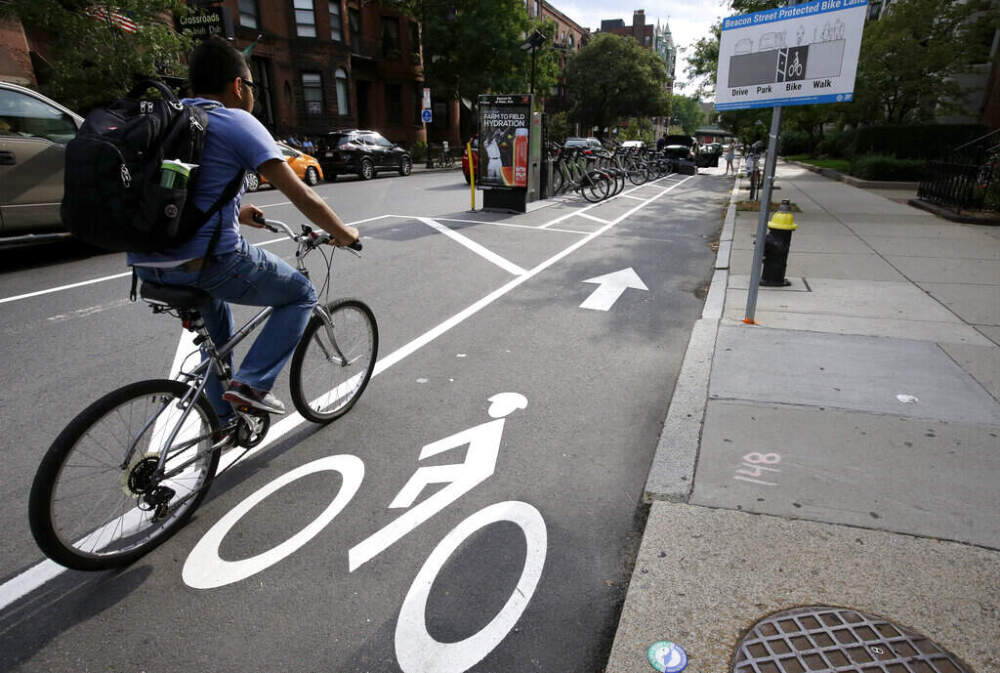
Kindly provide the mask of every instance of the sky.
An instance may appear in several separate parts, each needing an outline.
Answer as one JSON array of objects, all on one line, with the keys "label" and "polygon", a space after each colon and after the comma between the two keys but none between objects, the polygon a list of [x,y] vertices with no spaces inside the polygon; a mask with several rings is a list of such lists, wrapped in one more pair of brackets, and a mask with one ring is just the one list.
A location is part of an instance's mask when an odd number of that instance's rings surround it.
[{"label": "sky", "polygon": [[694,95],[696,86],[690,85],[678,89],[676,84],[690,81],[685,71],[687,66],[686,58],[691,52],[691,47],[699,39],[708,36],[711,25],[719,18],[736,14],[729,7],[729,0],[633,0],[629,3],[612,0],[549,0],[550,4],[582,26],[593,31],[599,29],[601,21],[607,19],[622,19],[627,26],[632,25],[633,11],[644,9],[647,24],[656,24],[657,20],[668,23],[676,46],[687,49],[679,49],[675,88],[675,92],[686,95]]}]

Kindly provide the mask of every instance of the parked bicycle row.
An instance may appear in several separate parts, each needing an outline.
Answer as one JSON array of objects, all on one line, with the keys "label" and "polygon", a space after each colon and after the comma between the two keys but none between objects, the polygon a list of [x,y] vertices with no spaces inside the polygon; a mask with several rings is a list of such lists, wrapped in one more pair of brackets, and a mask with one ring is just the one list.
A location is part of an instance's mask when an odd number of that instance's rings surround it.
[{"label": "parked bicycle row", "polygon": [[616,146],[610,150],[579,147],[561,147],[555,144],[549,144],[547,158],[551,165],[551,180],[548,192],[551,197],[571,193],[578,193],[589,202],[597,202],[620,194],[624,189],[627,181],[637,186],[677,171],[677,164],[665,153],[637,147]]}]

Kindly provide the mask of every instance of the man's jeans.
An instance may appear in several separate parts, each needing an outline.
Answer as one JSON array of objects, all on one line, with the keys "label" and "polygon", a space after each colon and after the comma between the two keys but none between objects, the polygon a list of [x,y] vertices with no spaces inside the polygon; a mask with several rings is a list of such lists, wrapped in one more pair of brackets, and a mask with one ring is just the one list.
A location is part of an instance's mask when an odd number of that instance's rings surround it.
[{"label": "man's jeans", "polygon": [[[213,257],[201,271],[186,271],[176,268],[135,267],[141,280],[162,284],[196,286],[208,292],[212,298],[210,304],[202,308],[206,327],[217,347],[227,342],[235,329],[228,302],[242,305],[275,307],[272,313],[234,376],[234,380],[260,390],[269,391],[283,367],[291,356],[306,326],[317,300],[316,292],[309,280],[277,256],[250,244],[241,238],[238,251]],[[206,388],[208,398],[220,417],[232,415],[232,407],[222,399],[223,390],[214,373],[209,378]]]}]

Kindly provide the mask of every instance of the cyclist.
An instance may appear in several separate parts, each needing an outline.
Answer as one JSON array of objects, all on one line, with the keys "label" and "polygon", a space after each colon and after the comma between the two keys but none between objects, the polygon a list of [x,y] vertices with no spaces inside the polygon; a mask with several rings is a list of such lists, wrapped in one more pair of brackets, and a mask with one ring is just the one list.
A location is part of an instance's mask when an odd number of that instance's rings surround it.
[{"label": "cyclist", "polygon": [[[317,297],[311,282],[277,256],[248,243],[239,233],[239,223],[260,228],[251,218],[264,215],[255,205],[240,206],[240,192],[186,242],[176,248],[141,254],[130,253],[127,260],[141,279],[154,283],[198,287],[210,295],[209,305],[202,307],[205,324],[214,342],[221,345],[229,339],[235,326],[227,301],[242,305],[273,306],[274,310],[235,374],[231,386],[225,392],[213,373],[206,386],[208,397],[226,428],[235,420],[230,402],[273,413],[284,413],[284,405],[270,391],[280,371],[287,362],[307,324]],[[195,48],[189,62],[189,79],[194,96],[181,102],[208,108],[209,122],[197,180],[189,197],[197,207],[206,212],[241,171],[257,171],[286,196],[308,219],[332,235],[332,245],[349,245],[358,239],[358,229],[346,225],[330,207],[292,172],[266,128],[252,114],[256,84],[242,54],[220,38],[212,37]]]}]

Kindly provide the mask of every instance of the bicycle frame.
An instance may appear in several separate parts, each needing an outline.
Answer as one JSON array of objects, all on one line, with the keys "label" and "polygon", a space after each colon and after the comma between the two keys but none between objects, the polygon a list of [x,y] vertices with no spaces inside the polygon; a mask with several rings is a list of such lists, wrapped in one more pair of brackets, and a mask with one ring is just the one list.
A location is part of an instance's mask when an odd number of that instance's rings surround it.
[{"label": "bicycle frame", "polygon": [[[221,385],[225,387],[231,381],[231,371],[226,358],[241,342],[269,318],[273,311],[273,307],[265,307],[252,317],[221,347],[217,347],[207,330],[203,321],[199,321],[195,342],[205,357],[192,371],[180,373],[188,387],[188,391],[179,403],[182,407],[182,412],[167,438],[159,458],[156,472],[164,479],[174,475],[198,459],[202,452],[198,453],[166,474],[165,467],[168,457],[197,444],[212,435],[202,435],[186,440],[178,446],[173,445],[197,399],[202,395],[207,384],[210,369],[214,370]],[[343,367],[350,364],[337,343],[332,319],[323,304],[317,303],[313,308],[313,314],[323,322],[330,342],[336,352],[333,357],[323,349],[329,359],[337,358]],[[146,422],[131,443],[122,464],[124,470],[133,458],[138,447],[139,440],[150,426],[155,423],[165,409],[167,401]],[[309,278],[309,272],[304,263],[305,255],[301,243],[296,255],[296,266],[298,271]],[[228,439],[222,438],[217,444],[213,443],[206,451],[213,451],[223,446]],[[295,235],[283,223],[279,223],[294,241]]]}]

